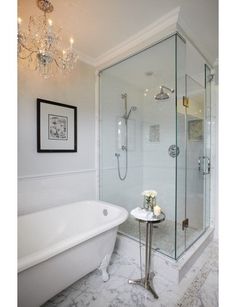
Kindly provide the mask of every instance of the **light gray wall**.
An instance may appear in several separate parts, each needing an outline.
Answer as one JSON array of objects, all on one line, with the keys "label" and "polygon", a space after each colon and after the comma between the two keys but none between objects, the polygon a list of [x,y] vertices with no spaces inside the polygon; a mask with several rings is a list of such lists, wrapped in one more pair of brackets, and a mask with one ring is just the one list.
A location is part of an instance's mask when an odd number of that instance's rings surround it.
[{"label": "light gray wall", "polygon": [[[71,73],[65,76],[60,74],[50,79],[44,79],[39,76],[38,72],[31,71],[19,65],[18,84],[18,194],[18,209],[20,215],[50,207],[68,203],[74,201],[95,198],[95,93],[94,87],[95,83],[95,73],[94,68],[80,61],[75,70]],[[42,98],[61,103],[77,106],[77,135],[78,153],[37,153],[36,116],[36,98]]]}]

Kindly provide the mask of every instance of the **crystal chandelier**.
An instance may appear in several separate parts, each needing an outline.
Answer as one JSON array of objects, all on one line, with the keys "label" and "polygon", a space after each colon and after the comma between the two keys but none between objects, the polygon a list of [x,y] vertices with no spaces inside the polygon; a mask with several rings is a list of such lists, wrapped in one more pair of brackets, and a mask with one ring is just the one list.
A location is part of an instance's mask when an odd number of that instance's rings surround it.
[{"label": "crystal chandelier", "polygon": [[59,70],[63,72],[70,72],[75,66],[78,59],[78,55],[76,51],[73,47],[74,40],[70,37],[70,46],[64,50],[61,46],[62,41],[61,32],[61,28],[53,24],[52,20],[46,16],[53,11],[53,4],[48,0],[37,0],[37,5],[39,9],[43,11],[43,15],[38,17],[30,17],[27,31],[23,31],[21,26],[22,22],[21,18],[18,18],[18,32],[17,36],[18,42],[18,55],[19,59],[27,61],[29,67],[35,70],[38,70],[40,74],[45,78],[52,76]]}]

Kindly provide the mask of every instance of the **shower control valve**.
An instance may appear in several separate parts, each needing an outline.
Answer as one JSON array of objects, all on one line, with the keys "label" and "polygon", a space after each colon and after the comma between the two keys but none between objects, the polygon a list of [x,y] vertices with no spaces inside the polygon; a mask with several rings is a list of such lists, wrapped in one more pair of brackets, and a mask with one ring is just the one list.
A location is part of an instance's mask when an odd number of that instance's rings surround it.
[{"label": "shower control valve", "polygon": [[174,158],[178,156],[180,151],[178,146],[176,145],[172,145],[168,148],[168,152],[171,157]]},{"label": "shower control valve", "polygon": [[124,151],[127,151],[127,146],[126,145],[122,145],[121,149]]}]

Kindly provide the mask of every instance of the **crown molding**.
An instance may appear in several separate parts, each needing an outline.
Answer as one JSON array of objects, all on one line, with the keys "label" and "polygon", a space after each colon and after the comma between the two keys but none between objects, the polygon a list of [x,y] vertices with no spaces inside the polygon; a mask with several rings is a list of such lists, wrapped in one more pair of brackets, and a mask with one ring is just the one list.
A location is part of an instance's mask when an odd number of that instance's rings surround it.
[{"label": "crown molding", "polygon": [[193,45],[207,62],[209,66],[213,67],[215,65],[212,61],[213,57],[206,47],[200,42],[198,35],[191,30],[191,26],[189,26],[183,18],[180,13],[180,7],[176,7],[176,8],[160,18],[140,31],[130,37],[121,43],[110,49],[96,58],[94,58],[82,53],[79,53],[79,57],[80,61],[84,62],[90,65],[95,67],[99,71],[100,71],[124,59],[131,55],[136,53],[152,45],[157,42],[161,39],[177,31],[185,38],[190,41]]},{"label": "crown molding", "polygon": [[106,66],[110,65],[115,62],[144,48],[152,44],[165,35],[167,35],[176,30],[176,27],[180,10],[179,6],[156,21],[135,34],[116,46],[112,48],[96,58],[95,59],[95,65],[98,70],[104,69]]}]

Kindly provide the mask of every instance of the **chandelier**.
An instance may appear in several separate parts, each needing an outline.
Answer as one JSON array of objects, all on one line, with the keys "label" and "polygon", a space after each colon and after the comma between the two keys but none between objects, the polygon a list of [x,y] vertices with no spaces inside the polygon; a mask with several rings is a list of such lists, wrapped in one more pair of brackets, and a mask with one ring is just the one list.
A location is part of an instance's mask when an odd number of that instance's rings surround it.
[{"label": "chandelier", "polygon": [[78,55],[76,51],[73,47],[74,40],[70,37],[70,44],[68,48],[64,49],[62,47],[62,37],[61,35],[62,29],[54,24],[51,19],[48,19],[47,14],[51,13],[54,9],[52,3],[48,0],[37,0],[37,5],[39,9],[43,11],[43,15],[38,17],[30,17],[27,31],[22,31],[22,22],[21,18],[18,18],[18,31],[17,35],[18,45],[18,58],[27,61],[28,67],[39,71],[40,75],[46,78],[54,75],[58,70],[64,72],[69,72],[73,70],[78,59]]}]

